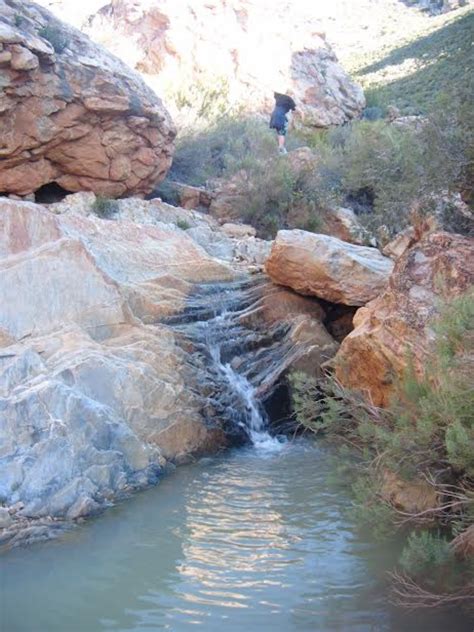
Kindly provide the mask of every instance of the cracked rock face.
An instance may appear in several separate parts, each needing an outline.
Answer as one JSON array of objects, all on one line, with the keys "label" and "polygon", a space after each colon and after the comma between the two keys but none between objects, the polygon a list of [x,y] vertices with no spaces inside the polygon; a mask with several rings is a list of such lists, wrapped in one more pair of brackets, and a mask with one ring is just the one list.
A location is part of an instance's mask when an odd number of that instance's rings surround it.
[{"label": "cracked rock face", "polygon": [[171,163],[175,130],[170,117],[160,100],[133,71],[77,30],[64,24],[45,9],[33,3],[22,0],[0,0],[0,192],[24,196],[34,192],[44,185],[54,182],[68,191],[88,190],[106,196],[145,195],[164,177]]},{"label": "cracked rock face", "polygon": [[[0,503],[11,507],[21,503],[12,526],[6,525],[11,537],[30,520],[39,520],[49,516],[71,519],[87,515],[123,493],[153,483],[166,461],[209,448],[224,440],[218,429],[206,428],[199,413],[200,403],[183,374],[187,356],[176,344],[174,333],[157,319],[181,308],[193,282],[232,279],[235,274],[224,264],[212,258],[181,229],[164,222],[139,226],[131,221],[112,221],[65,211],[69,200],[63,201],[55,214],[41,205],[4,199],[0,200],[0,481]],[[136,200],[137,205],[148,205],[152,216],[153,204]],[[93,193],[71,196],[93,197]]]},{"label": "cracked rock face", "polygon": [[388,404],[399,379],[410,364],[417,375],[421,376],[434,338],[431,321],[437,314],[440,304],[462,294],[472,288],[474,280],[474,247],[473,240],[459,235],[442,232],[436,232],[428,235],[403,254],[397,261],[386,288],[379,296],[357,311],[354,317],[354,329],[343,341],[335,359],[336,375],[341,384],[352,389],[359,389],[367,394],[374,405],[383,406]]},{"label": "cracked rock face", "polygon": [[311,233],[301,230],[280,230],[277,235],[265,264],[266,272],[274,282],[291,288],[300,294],[314,296],[335,303],[340,303],[351,306],[363,305],[376,297],[384,290],[393,268],[393,262],[388,258],[383,256],[377,249],[351,244],[331,236]]}]

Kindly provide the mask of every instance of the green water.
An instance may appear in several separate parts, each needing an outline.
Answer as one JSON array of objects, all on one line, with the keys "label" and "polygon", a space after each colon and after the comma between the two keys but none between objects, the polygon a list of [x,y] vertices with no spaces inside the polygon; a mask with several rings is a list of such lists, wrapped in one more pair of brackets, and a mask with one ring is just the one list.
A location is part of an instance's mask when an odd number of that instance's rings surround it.
[{"label": "green water", "polygon": [[132,498],[53,541],[7,552],[1,558],[1,603],[0,628],[2,632],[24,631],[35,632],[172,630],[239,631],[370,631],[436,632],[473,630],[461,614],[430,614],[423,611],[406,615],[386,604],[386,572],[398,552],[398,545],[377,544],[357,530],[351,519],[350,496],[327,482],[333,466],[327,448],[306,442],[288,443],[280,451],[246,448],[179,468],[155,487]]}]

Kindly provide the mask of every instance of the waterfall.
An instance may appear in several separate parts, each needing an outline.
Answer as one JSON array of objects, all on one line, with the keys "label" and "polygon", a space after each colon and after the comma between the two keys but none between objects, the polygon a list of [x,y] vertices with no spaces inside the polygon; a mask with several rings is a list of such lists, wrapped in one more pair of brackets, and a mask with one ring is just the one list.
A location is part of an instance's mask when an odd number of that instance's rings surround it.
[{"label": "waterfall", "polygon": [[281,371],[282,359],[291,350],[284,338],[290,327],[281,325],[270,327],[263,322],[251,327],[243,323],[244,317],[258,302],[267,283],[257,279],[256,281],[243,281],[231,283],[202,285],[197,288],[183,313],[166,321],[173,329],[187,349],[191,346],[190,362],[205,395],[203,414],[208,422],[220,421],[230,434],[243,435],[258,449],[272,451],[281,449],[283,440],[272,436],[269,431],[269,420],[261,399],[270,392]]}]

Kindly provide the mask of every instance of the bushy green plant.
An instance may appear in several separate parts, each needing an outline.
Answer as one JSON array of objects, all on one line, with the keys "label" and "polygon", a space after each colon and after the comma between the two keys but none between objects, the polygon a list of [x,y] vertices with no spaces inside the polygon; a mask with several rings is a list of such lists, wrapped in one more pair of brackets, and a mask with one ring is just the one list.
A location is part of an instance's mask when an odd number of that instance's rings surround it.
[{"label": "bushy green plant", "polygon": [[290,388],[293,409],[296,420],[301,427],[312,432],[339,436],[343,434],[352,436],[354,428],[354,418],[353,409],[349,408],[341,390],[335,382],[318,380],[302,372],[292,371],[288,377]]},{"label": "bushy green plant", "polygon": [[439,471],[441,479],[448,478],[454,487],[458,484],[461,490],[451,506],[449,492],[441,486],[440,493],[445,496],[445,510],[438,515],[445,521],[458,520],[471,514],[469,493],[474,477],[474,386],[472,380],[474,373],[474,293],[469,292],[441,307],[440,315],[433,327],[437,334],[437,341],[426,364],[425,375],[417,376],[408,361],[408,370],[401,380],[391,406],[383,410],[371,406],[360,394],[343,388],[331,379],[325,383],[314,383],[310,378],[296,374],[291,379],[293,401],[297,422],[311,431],[328,433],[347,439],[362,450],[368,448],[377,455],[377,466],[395,472],[403,479],[419,478],[423,473],[433,481],[433,474]]},{"label": "bushy green plant", "polygon": [[67,46],[67,39],[66,34],[62,32],[60,28],[52,24],[48,24],[45,26],[38,30],[38,34],[43,38],[47,40],[52,46],[56,53],[61,53]]},{"label": "bushy green plant", "polygon": [[351,486],[354,498],[352,509],[353,515],[359,525],[369,530],[373,534],[376,539],[383,540],[393,535],[395,531],[394,522],[394,511],[388,502],[382,501],[380,493],[378,479],[370,474],[359,474],[354,477],[354,472],[352,479],[355,480]]},{"label": "bushy green plant", "polygon": [[253,161],[263,161],[275,152],[275,140],[269,129],[259,120],[247,118],[224,117],[204,130],[185,133],[178,137],[174,158],[169,177],[173,180],[197,186],[203,186],[208,179],[231,175]]},{"label": "bushy green plant", "polygon": [[189,223],[186,220],[182,219],[178,219],[176,223],[177,227],[181,229],[182,230],[187,230],[191,227]]},{"label": "bushy green plant", "polygon": [[288,156],[278,160],[274,135],[264,122],[257,119],[225,117],[204,130],[180,136],[169,179],[200,186],[215,178],[230,178],[239,171],[245,172],[244,191],[236,210],[242,218],[258,227],[261,235],[271,237],[277,228],[321,229],[321,211],[335,205],[353,206],[361,221],[374,233],[383,227],[388,238],[409,225],[414,209],[420,214],[435,213],[446,229],[474,235],[474,219],[468,214],[462,214],[450,200],[450,194],[460,191],[468,198],[472,193],[474,154],[474,125],[465,102],[441,95],[432,111],[425,118],[406,124],[396,124],[381,120],[363,120],[325,131],[291,133],[288,140],[296,146],[303,143],[311,147],[315,159],[311,167],[292,168]]},{"label": "bushy green plant", "polygon": [[407,574],[413,577],[428,576],[438,567],[445,565],[453,561],[453,555],[448,540],[438,534],[434,534],[426,530],[419,532],[415,531],[409,534],[407,541],[400,558],[400,565]]},{"label": "bushy green plant", "polygon": [[97,196],[92,205],[91,210],[99,217],[103,219],[110,219],[119,209],[119,205],[117,200],[107,198],[101,196]]},{"label": "bushy green plant", "polygon": [[243,219],[256,227],[261,237],[273,238],[279,228],[298,228],[315,231],[319,229],[322,223],[319,212],[321,203],[318,194],[316,179],[317,173],[303,168],[299,170],[294,168],[285,157],[279,158],[275,157],[264,162],[255,161],[253,167],[248,166],[247,174],[241,196],[236,200],[234,205],[236,210]]}]

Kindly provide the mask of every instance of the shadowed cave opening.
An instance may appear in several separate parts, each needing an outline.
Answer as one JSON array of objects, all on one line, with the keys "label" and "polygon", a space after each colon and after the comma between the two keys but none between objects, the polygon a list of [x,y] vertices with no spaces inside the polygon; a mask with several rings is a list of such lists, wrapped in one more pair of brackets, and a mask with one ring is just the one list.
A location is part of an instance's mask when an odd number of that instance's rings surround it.
[{"label": "shadowed cave opening", "polygon": [[42,186],[35,191],[35,202],[41,204],[47,204],[61,201],[68,195],[72,192],[65,189],[55,182],[51,182]]},{"label": "shadowed cave opening", "polygon": [[[271,434],[283,434],[292,435],[299,432],[293,413],[291,387],[288,378],[287,371],[280,376],[276,386],[271,393],[262,403],[268,418],[269,427]],[[340,343],[353,329],[352,319],[358,307],[329,302],[322,299],[317,299],[325,311],[324,325],[336,341]]]},{"label": "shadowed cave opening", "polygon": [[293,431],[295,427],[295,422],[293,416],[290,388],[287,377],[282,375],[277,385],[268,398],[263,401],[263,406],[268,417],[268,421],[271,434],[286,434]]}]

